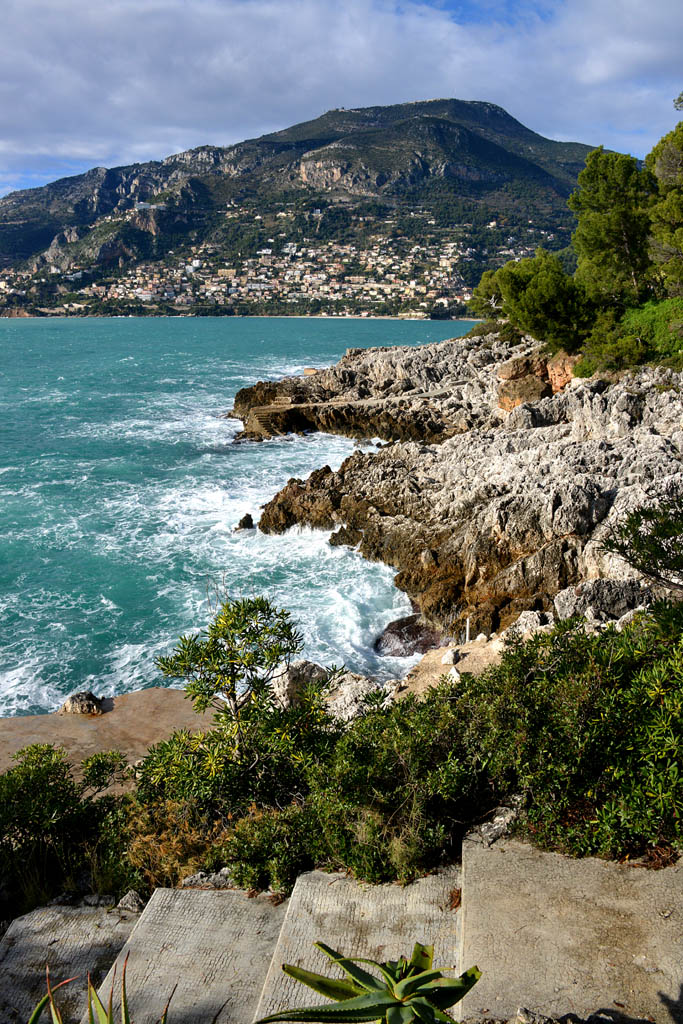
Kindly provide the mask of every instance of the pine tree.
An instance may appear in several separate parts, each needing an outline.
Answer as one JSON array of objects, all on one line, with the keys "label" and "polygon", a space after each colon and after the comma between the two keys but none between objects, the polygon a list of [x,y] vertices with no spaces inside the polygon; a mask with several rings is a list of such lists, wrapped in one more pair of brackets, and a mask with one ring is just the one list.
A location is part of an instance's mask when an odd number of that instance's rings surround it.
[{"label": "pine tree", "polygon": [[652,257],[662,274],[664,286],[668,294],[673,297],[683,295],[683,121],[658,142],[646,160],[646,165],[657,179],[659,196],[651,211],[652,231],[650,247]]},{"label": "pine tree", "polygon": [[637,304],[648,297],[652,288],[652,266],[648,246],[650,227],[649,209],[656,193],[656,179],[649,169],[639,167],[637,161],[629,156],[604,151],[602,147],[588,154],[585,168],[578,176],[579,189],[569,198],[569,205],[579,218],[573,241],[578,259],[576,279],[585,287],[588,297],[599,305],[623,307]]}]

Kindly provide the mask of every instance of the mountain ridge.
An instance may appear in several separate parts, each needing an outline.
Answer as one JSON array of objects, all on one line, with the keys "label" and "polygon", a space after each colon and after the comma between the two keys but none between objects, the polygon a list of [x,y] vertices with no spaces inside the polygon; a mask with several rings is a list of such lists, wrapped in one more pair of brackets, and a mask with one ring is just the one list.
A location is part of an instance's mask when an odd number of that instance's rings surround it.
[{"label": "mountain ridge", "polygon": [[14,192],[0,199],[0,265],[16,266],[27,261],[36,270],[45,265],[62,272],[75,267],[124,265],[141,259],[162,259],[168,250],[205,243],[244,249],[242,236],[226,231],[226,208],[249,206],[274,219],[283,206],[305,209],[323,206],[349,211],[366,201],[379,201],[399,213],[421,206],[444,223],[487,221],[501,210],[521,223],[529,221],[551,230],[559,226],[565,245],[572,222],[565,205],[590,147],[580,143],[554,142],[525,127],[500,106],[483,101],[439,99],[392,105],[330,110],[314,119],[228,146],[204,145],[170,155],[164,159],[109,168],[100,167],[35,188]]}]

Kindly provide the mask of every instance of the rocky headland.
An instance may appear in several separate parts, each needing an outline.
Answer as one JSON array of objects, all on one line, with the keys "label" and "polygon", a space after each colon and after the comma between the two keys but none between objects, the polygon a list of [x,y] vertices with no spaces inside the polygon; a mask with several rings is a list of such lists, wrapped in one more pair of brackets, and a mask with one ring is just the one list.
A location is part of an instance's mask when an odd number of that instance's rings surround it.
[{"label": "rocky headland", "polygon": [[244,419],[243,438],[264,438],[289,431],[320,430],[388,441],[373,452],[352,454],[336,473],[324,466],[305,480],[293,479],[264,507],[259,526],[264,532],[281,533],[296,523],[333,531],[330,543],[354,545],[369,559],[380,560],[397,569],[396,584],[407,593],[426,621],[455,634],[468,616],[475,632],[504,629],[525,610],[550,610],[558,592],[590,578],[626,579],[633,573],[624,562],[601,551],[601,542],[624,512],[683,484],[683,375],[663,368],[645,368],[612,380],[572,378],[572,359],[561,355],[549,360],[530,338],[517,345],[490,334],[413,348],[349,350],[336,366],[311,376],[258,384],[237,393],[234,414]]}]

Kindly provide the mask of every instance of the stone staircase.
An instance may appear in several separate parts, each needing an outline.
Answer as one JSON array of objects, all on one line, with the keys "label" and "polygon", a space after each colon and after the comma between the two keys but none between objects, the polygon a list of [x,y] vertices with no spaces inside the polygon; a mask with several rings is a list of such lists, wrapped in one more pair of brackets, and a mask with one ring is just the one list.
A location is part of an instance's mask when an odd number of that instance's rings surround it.
[{"label": "stone staircase", "polygon": [[450,867],[403,888],[396,885],[368,886],[345,876],[314,871],[300,876],[289,900],[278,906],[265,897],[229,890],[157,890],[133,928],[132,916],[96,908],[44,908],[14,922],[0,944],[0,1024],[26,1024],[30,1009],[44,991],[44,962],[49,959],[55,981],[76,973],[82,977],[66,989],[64,1024],[85,1023],[84,971],[113,964],[99,990],[104,998],[128,955],[128,994],[133,1024],[155,1024],[174,988],[168,1024],[246,1024],[284,1007],[314,1004],[325,1000],[281,973],[282,961],[326,973],[334,970],[312,944],[319,939],[346,954],[387,960],[411,952],[415,941],[435,943],[435,965],[460,971],[476,963],[484,973],[480,982],[454,1011],[459,1020],[512,1019],[521,1004],[542,1015],[586,1017],[600,1010],[604,1021],[680,1024],[683,1020],[683,864],[656,872],[594,860],[575,861],[504,838],[491,846],[473,836],[463,844],[463,867]]}]

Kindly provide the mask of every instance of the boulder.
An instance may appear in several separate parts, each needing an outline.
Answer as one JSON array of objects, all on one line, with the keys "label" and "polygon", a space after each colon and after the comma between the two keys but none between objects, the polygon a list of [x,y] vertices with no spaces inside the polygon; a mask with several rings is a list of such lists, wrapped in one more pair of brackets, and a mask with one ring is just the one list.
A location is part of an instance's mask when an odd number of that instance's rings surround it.
[{"label": "boulder", "polygon": [[274,696],[283,708],[289,707],[297,702],[302,690],[306,685],[325,681],[330,675],[329,670],[319,664],[305,660],[299,660],[286,665],[281,665],[271,681]]},{"label": "boulder", "polygon": [[580,359],[580,355],[570,355],[563,351],[560,351],[551,358],[547,364],[547,374],[553,393],[561,392],[572,380],[574,368]]},{"label": "boulder", "polygon": [[240,519],[235,529],[235,532],[240,531],[246,531],[255,529],[255,525],[251,514],[247,513]]},{"label": "boulder", "polygon": [[538,632],[549,632],[554,626],[554,617],[551,612],[528,611],[524,611],[512,625],[507,628],[502,635],[505,638],[515,637],[525,641]]},{"label": "boulder", "polygon": [[363,712],[366,698],[370,695],[378,693],[384,694],[386,705],[390,704],[393,699],[394,686],[389,690],[367,677],[349,672],[345,672],[336,679],[334,687],[326,698],[328,708],[333,717],[344,722],[348,722]]},{"label": "boulder", "polygon": [[384,656],[401,657],[407,657],[417,653],[422,654],[433,648],[440,646],[442,639],[441,633],[435,630],[424,622],[419,614],[415,614],[392,621],[375,641],[373,646],[377,653]]},{"label": "boulder", "polygon": [[83,691],[70,695],[59,709],[58,714],[64,714],[102,715],[103,711],[103,699],[96,697],[91,691]]},{"label": "boulder", "polygon": [[136,890],[131,889],[120,899],[116,906],[120,910],[124,910],[133,913],[141,913],[145,906],[145,902]]},{"label": "boulder", "polygon": [[524,377],[501,381],[498,390],[498,406],[505,411],[509,411],[523,404],[535,402],[552,394],[552,389],[548,380],[534,375],[528,375]]}]

